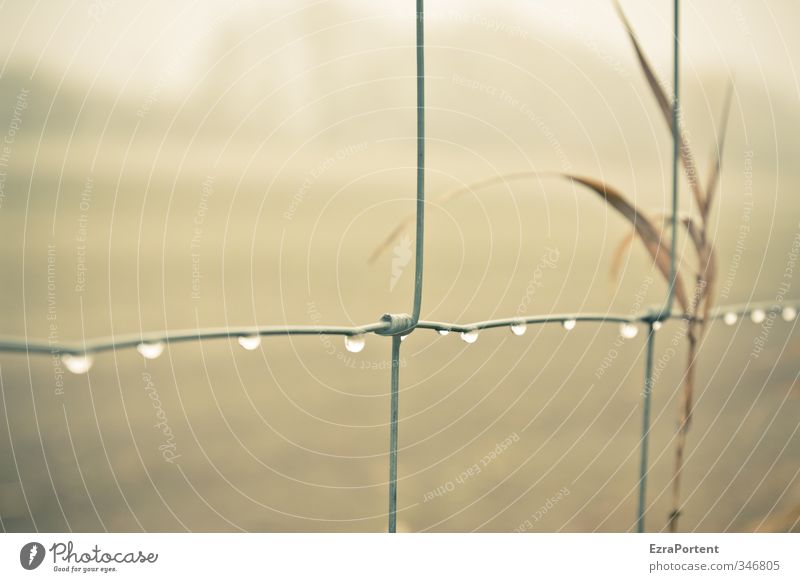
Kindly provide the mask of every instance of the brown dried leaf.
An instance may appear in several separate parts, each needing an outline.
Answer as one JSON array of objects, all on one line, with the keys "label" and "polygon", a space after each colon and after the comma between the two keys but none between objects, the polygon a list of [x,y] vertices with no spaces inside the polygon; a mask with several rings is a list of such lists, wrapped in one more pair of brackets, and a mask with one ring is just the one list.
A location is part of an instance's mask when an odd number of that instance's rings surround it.
[{"label": "brown dried leaf", "polygon": [[610,274],[612,279],[615,283],[619,281],[619,276],[623,258],[630,250],[637,237],[637,233],[635,229],[630,229],[632,230],[621,239],[615,248],[612,254],[612,261],[610,269]]},{"label": "brown dried leaf", "polygon": [[716,255],[714,247],[709,243],[707,247],[707,255],[705,273],[705,277],[706,285],[704,293],[703,318],[704,323],[709,321],[714,301],[716,282],[717,269],[716,264]]},{"label": "brown dried leaf", "polygon": [[678,528],[678,521],[680,514],[680,500],[681,480],[684,463],[684,454],[686,446],[686,438],[691,420],[691,415],[693,403],[694,375],[694,367],[696,359],[697,338],[694,333],[695,322],[690,322],[688,335],[689,347],[687,355],[687,364],[679,409],[680,418],[676,440],[675,462],[673,470],[672,487],[672,500],[673,508],[670,514],[668,524],[671,533],[675,533]]},{"label": "brown dried leaf", "polygon": [[[671,133],[674,133],[672,114],[672,100],[667,95],[642,49],[634,32],[618,1],[614,0],[614,5],[632,43],[642,70]],[[697,167],[690,149],[682,130],[678,126],[678,136],[680,157],[688,180],[698,206],[702,210],[706,203],[704,194],[698,181]]]},{"label": "brown dried leaf", "polygon": [[[458,188],[446,192],[437,199],[437,204],[443,204],[452,199],[464,194],[482,189],[493,185],[504,184],[525,179],[547,176],[548,174],[544,173],[529,171],[508,174],[487,179]],[[412,212],[402,219],[399,223],[375,249],[368,259],[368,263],[371,264],[382,254],[388,250],[404,231],[414,224],[416,215]]]},{"label": "brown dried leaf", "polygon": [[703,218],[706,218],[711,207],[720,173],[722,159],[733,92],[733,83],[731,82],[728,86],[724,102],[716,144],[712,154],[712,164],[710,173],[705,190],[706,194],[705,204],[701,210]]},{"label": "brown dried leaf", "polygon": [[[600,181],[585,177],[560,173],[545,173],[526,171],[487,179],[464,187],[451,190],[438,198],[437,203],[442,204],[462,194],[479,190],[493,185],[525,179],[549,177],[561,177],[582,185],[598,193],[611,206],[626,218],[632,225],[667,282],[669,282],[670,260],[668,252],[664,252],[661,233],[648,218],[636,209],[619,191]],[[375,250],[369,259],[370,264],[392,245],[397,238],[414,220],[414,214],[409,214],[390,233]],[[680,272],[676,272],[675,289],[675,297],[685,312],[689,306]]]},{"label": "brown dried leaf", "polygon": [[[702,304],[702,317],[704,322],[708,321],[713,304],[717,271],[715,250],[713,245],[704,235],[697,223],[692,217],[684,216],[679,221],[686,231],[696,251],[698,262],[698,279],[695,294],[695,299],[692,304],[692,314],[699,312]],[[660,215],[665,225],[669,227],[673,221],[671,215]]]},{"label": "brown dried leaf", "polygon": [[[566,174],[561,175],[567,179],[585,186],[602,196],[606,201],[610,205],[627,219],[635,229],[640,238],[667,282],[669,283],[670,273],[670,260],[669,253],[663,250],[661,230],[656,229],[652,222],[644,215],[618,191],[604,183],[594,179]],[[675,285],[675,297],[685,312],[688,310],[688,304],[680,272],[676,270]]]}]

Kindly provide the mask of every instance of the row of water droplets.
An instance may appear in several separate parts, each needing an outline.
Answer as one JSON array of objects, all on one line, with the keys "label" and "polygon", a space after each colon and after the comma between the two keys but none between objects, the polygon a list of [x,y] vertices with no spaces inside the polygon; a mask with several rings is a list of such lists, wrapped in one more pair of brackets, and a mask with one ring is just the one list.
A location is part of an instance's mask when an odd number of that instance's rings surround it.
[{"label": "row of water droplets", "polygon": [[[92,354],[62,354],[61,359],[67,369],[74,374],[85,374],[91,369],[94,360]],[[156,359],[164,352],[166,344],[163,340],[152,342],[143,342],[137,345],[137,350],[145,359]],[[346,350],[352,353],[358,353],[364,349],[366,342],[366,334],[345,335],[344,342]],[[244,349],[251,351],[259,348],[262,341],[262,336],[258,334],[241,335],[236,339]],[[631,339],[637,336],[640,327],[635,322],[625,322],[620,325],[620,335],[626,339]],[[479,334],[479,328],[461,332],[461,339],[468,344],[473,344],[477,341]],[[525,334],[528,326],[526,322],[522,321],[513,323],[509,326],[512,333],[516,336],[521,336]],[[782,319],[788,322],[797,318],[797,309],[792,306],[785,306],[781,313]],[[762,309],[753,309],[750,313],[750,319],[758,325],[766,319],[766,312]],[[739,315],[735,312],[726,312],[722,319],[726,325],[733,326],[739,319]],[[574,329],[577,324],[576,319],[567,319],[562,322],[563,328],[568,331]],[[439,329],[438,333],[444,337],[451,332],[447,329]],[[653,322],[653,329],[657,331],[661,328],[662,322]],[[404,340],[409,336],[403,335],[400,340]]]},{"label": "row of water droplets", "polygon": [[[75,374],[80,374],[87,373],[91,368],[94,362],[94,357],[90,354],[61,354],[61,360],[69,371]],[[142,342],[136,346],[137,351],[146,359],[156,359],[164,352],[166,345],[164,341],[156,341],[154,342]]]}]

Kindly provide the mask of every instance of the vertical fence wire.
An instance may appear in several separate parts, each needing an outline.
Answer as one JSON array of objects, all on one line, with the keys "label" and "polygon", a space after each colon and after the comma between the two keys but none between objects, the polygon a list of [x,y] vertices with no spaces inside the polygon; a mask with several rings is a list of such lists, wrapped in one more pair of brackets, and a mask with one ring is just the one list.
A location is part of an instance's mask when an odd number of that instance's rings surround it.
[{"label": "vertical fence wire", "polygon": [[415,276],[414,299],[412,314],[412,327],[416,325],[420,317],[422,294],[424,242],[425,182],[425,84],[424,61],[424,11],[423,0],[416,0],[416,57],[417,123],[417,178],[416,191],[417,195],[416,212],[415,257]]},{"label": "vertical fence wire", "polygon": [[646,488],[648,472],[648,463],[651,403],[653,385],[652,370],[655,335],[654,323],[652,321],[648,327],[645,368],[645,377],[643,395],[642,434],[640,448],[641,448],[639,490],[637,518],[636,526],[638,533],[644,533],[645,524]]},{"label": "vertical fence wire", "polygon": [[396,533],[397,487],[397,465],[398,431],[399,387],[399,359],[401,340],[401,335],[393,335],[392,339],[391,358],[391,388],[390,411],[390,440],[389,463],[389,505],[388,528],[389,533]]},{"label": "vertical fence wire", "polygon": [[679,90],[680,67],[679,54],[679,0],[673,0],[673,89],[672,112],[672,134],[673,140],[672,163],[672,214],[671,219],[672,225],[672,235],[670,253],[670,276],[666,312],[667,316],[671,314],[674,301],[677,272],[676,259],[677,249],[678,227],[679,161],[681,142],[681,135],[679,121],[680,113]]},{"label": "vertical fence wire", "polygon": [[[671,118],[673,144],[672,153],[672,184],[671,217],[672,235],[670,247],[670,272],[666,305],[658,316],[658,321],[671,317],[674,301],[677,276],[677,266],[676,262],[678,230],[678,207],[680,150],[682,143],[679,121],[680,115],[679,88],[680,69],[679,52],[679,0],[673,0],[673,93]],[[644,533],[648,458],[650,411],[653,387],[652,376],[652,362],[655,338],[653,320],[648,325],[647,352],[643,385],[642,433],[640,442],[641,452],[638,504],[636,526],[639,533]]]},{"label": "vertical fence wire", "polygon": [[[422,296],[424,241],[425,181],[425,84],[424,61],[424,0],[416,0],[415,28],[416,66],[417,136],[416,211],[415,254],[415,281],[412,313],[410,323],[404,333],[408,333],[416,327],[420,319]],[[392,335],[391,372],[389,476],[389,502],[388,533],[396,533],[397,492],[397,466],[399,395],[399,361],[402,332]]]}]

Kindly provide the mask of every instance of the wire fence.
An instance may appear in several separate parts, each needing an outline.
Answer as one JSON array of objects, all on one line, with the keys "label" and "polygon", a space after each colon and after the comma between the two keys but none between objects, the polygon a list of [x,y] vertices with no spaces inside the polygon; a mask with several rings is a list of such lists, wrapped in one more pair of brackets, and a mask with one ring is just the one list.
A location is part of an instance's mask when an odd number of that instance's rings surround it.
[{"label": "wire fence", "polygon": [[[425,212],[425,83],[424,60],[424,17],[423,0],[416,0],[416,23],[417,167],[415,235],[415,279],[411,314],[384,314],[379,321],[359,326],[258,326],[193,329],[135,334],[88,340],[80,343],[57,343],[16,338],[0,339],[0,352],[57,355],[71,373],[88,373],[95,355],[110,351],[134,348],[145,358],[154,359],[162,354],[167,344],[219,339],[236,339],[244,349],[258,349],[262,336],[335,335],[343,336],[346,350],[357,353],[363,349],[368,334],[391,337],[390,418],[388,501],[388,532],[396,532],[400,352],[403,339],[416,329],[434,330],[440,334],[459,333],[466,343],[475,343],[481,330],[506,328],[516,335],[523,335],[528,325],[559,324],[569,331],[580,322],[619,325],[621,335],[629,339],[638,335],[640,325],[647,329],[640,450],[640,464],[636,521],[637,531],[643,532],[645,528],[646,499],[653,365],[655,338],[664,321],[675,320],[704,323],[720,319],[729,327],[745,316],[759,324],[769,316],[779,316],[788,321],[796,320],[800,302],[750,303],[718,307],[705,318],[673,312],[677,271],[676,260],[677,236],[672,237],[670,252],[669,286],[664,305],[638,314],[584,313],[548,314],[487,320],[468,323],[427,321],[420,319],[422,302]],[[673,34],[672,177],[671,206],[672,233],[677,233],[680,143],[678,127],[680,106],[679,89],[679,0],[673,0],[674,30]]]}]

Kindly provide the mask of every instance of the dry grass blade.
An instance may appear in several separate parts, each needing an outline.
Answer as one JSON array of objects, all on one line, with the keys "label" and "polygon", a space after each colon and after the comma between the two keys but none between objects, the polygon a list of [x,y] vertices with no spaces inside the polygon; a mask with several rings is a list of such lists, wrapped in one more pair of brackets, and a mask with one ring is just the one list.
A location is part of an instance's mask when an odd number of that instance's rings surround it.
[{"label": "dry grass blade", "polygon": [[377,246],[368,259],[368,264],[373,264],[378,257],[390,248],[395,241],[399,238],[401,234],[413,224],[415,219],[415,214],[412,213],[399,222],[397,226],[393,229],[381,243]]},{"label": "dry grass blade", "polygon": [[[694,301],[692,307],[692,312],[699,312],[702,304],[702,316],[703,322],[707,322],[713,305],[717,267],[716,262],[716,253],[713,245],[707,238],[702,229],[692,217],[684,216],[679,221],[684,227],[696,252],[698,263],[697,281]],[[672,219],[670,215],[662,215],[660,217],[666,227],[671,226]]]},{"label": "dry grass blade", "polygon": [[703,316],[703,320],[704,324],[709,321],[716,287],[716,276],[717,272],[716,261],[716,254],[713,245],[707,245],[706,249],[707,253],[705,263],[705,280],[706,286],[704,291]]},{"label": "dry grass blade", "polygon": [[[480,190],[495,185],[526,179],[549,177],[560,177],[582,185],[594,191],[630,222],[667,282],[669,281],[670,259],[662,242],[663,238],[660,230],[617,190],[600,181],[585,177],[560,173],[544,173],[527,171],[491,178],[449,191],[437,199],[437,204],[442,204],[463,194]],[[414,215],[410,214],[402,220],[376,248],[368,259],[370,263],[387,250],[406,228],[413,223]],[[675,287],[675,296],[682,308],[687,311],[688,303],[680,273],[676,272]]]},{"label": "dry grass blade", "polygon": [[[674,132],[672,117],[672,103],[655,74],[652,67],[643,51],[633,30],[618,1],[614,0],[616,10],[624,26],[636,53],[640,66],[657,101],[670,131]],[[701,210],[706,205],[705,197],[698,181],[698,174],[696,165],[687,142],[679,126],[678,134],[680,157],[697,204]]]},{"label": "dry grass blade", "polygon": [[[695,250],[698,260],[702,264],[705,243],[702,236],[702,231],[691,216],[679,216],[678,223],[684,227]],[[662,213],[657,215],[657,218],[661,220],[665,229],[669,229],[672,225],[672,215]]]},{"label": "dry grass blade", "polygon": [[687,355],[687,364],[683,390],[681,394],[680,411],[680,419],[677,436],[674,469],[672,483],[672,501],[673,509],[669,516],[668,526],[671,533],[677,532],[680,513],[680,500],[681,480],[684,463],[684,455],[693,402],[694,372],[694,367],[696,356],[697,339],[693,331],[695,323],[690,323],[689,334],[688,332],[689,347]]},{"label": "dry grass blade", "polygon": [[[716,267],[716,260],[713,246],[705,235],[705,221],[699,222],[690,216],[681,216],[679,222],[686,231],[697,255],[698,265],[694,295],[688,313],[694,316],[703,305],[703,321],[693,319],[688,322],[687,338],[689,343],[686,368],[680,399],[678,433],[676,437],[674,468],[672,482],[672,497],[673,509],[669,516],[668,527],[671,532],[677,532],[680,513],[680,496],[682,472],[688,431],[691,423],[694,394],[694,380],[698,341],[702,337],[712,304]],[[665,229],[671,228],[673,216],[669,214],[659,214]]]},{"label": "dry grass blade", "polygon": [[[702,304],[704,309],[703,325],[710,309],[713,289],[714,274],[716,270],[716,260],[713,246],[706,240],[700,227],[692,217],[685,216],[680,219],[680,223],[685,229],[695,249],[699,264],[699,268],[696,280],[695,293],[688,313],[694,316]],[[688,396],[688,401],[691,402],[691,373],[694,360],[693,347],[697,337],[693,330],[696,323],[691,323],[689,332],[690,346],[690,360],[687,366]],[[666,227],[671,226],[672,216],[664,215],[663,220]],[[684,416],[689,417],[688,410]]]},{"label": "dry grass blade", "polygon": [[614,6],[621,20],[632,43],[643,72],[665,118],[670,126],[672,121],[672,109],[671,100],[667,97],[666,93],[661,85],[640,45],[631,25],[618,1],[614,0]]},{"label": "dry grass blade", "polygon": [[[601,195],[607,203],[620,213],[632,224],[640,238],[667,282],[670,280],[670,260],[668,252],[664,251],[663,238],[659,229],[618,191],[604,183],[593,179],[566,174],[562,174],[562,176],[576,183],[583,185]],[[675,275],[675,296],[682,308],[686,311],[688,307],[688,303],[680,273],[676,270]]]},{"label": "dry grass blade", "polygon": [[[463,194],[472,192],[495,185],[507,183],[537,177],[547,176],[548,174],[544,173],[529,171],[518,172],[490,178],[461,187],[450,190],[439,197],[436,201],[438,204],[442,204]],[[371,264],[382,254],[387,251],[406,229],[407,229],[414,223],[416,214],[412,212],[402,219],[399,223],[375,249],[368,259],[368,263]]]},{"label": "dry grass blade", "polygon": [[687,355],[686,369],[679,407],[679,420],[672,485],[672,497],[673,509],[667,522],[671,533],[677,532],[680,513],[680,497],[681,481],[687,437],[692,417],[694,386],[694,379],[698,341],[705,329],[705,319],[710,309],[712,289],[704,275],[710,269],[715,270],[713,247],[705,243],[692,218],[686,218],[682,222],[686,227],[698,251],[701,263],[701,271],[698,275],[690,312],[694,316],[701,303],[705,303],[705,313],[703,321],[699,322],[695,319],[688,322],[687,338],[689,343]]},{"label": "dry grass blade", "polygon": [[635,229],[631,229],[631,231],[622,238],[615,248],[612,254],[612,261],[610,269],[610,274],[612,279],[615,283],[619,281],[619,277],[622,264],[622,260],[626,254],[630,251],[637,237],[637,233]]},{"label": "dry grass blade", "polygon": [[679,423],[675,455],[675,466],[672,484],[673,490],[673,510],[670,515],[669,526],[671,532],[676,532],[678,528],[681,480],[687,436],[692,419],[695,369],[698,341],[704,332],[707,319],[711,308],[716,267],[713,246],[705,242],[704,232],[699,232],[692,220],[688,218],[684,223],[697,248],[700,261],[700,271],[697,276],[695,289],[690,312],[693,316],[699,310],[700,304],[704,304],[704,314],[702,322],[694,319],[689,322],[687,337],[689,344],[684,384],[679,407]]},{"label": "dry grass blade", "polygon": [[733,92],[733,83],[731,82],[728,86],[723,107],[723,111],[720,123],[717,139],[714,150],[712,154],[712,165],[706,188],[706,195],[705,204],[701,209],[701,213],[704,219],[706,218],[713,202],[713,198],[720,173],[724,146],[727,132],[727,128]]}]

